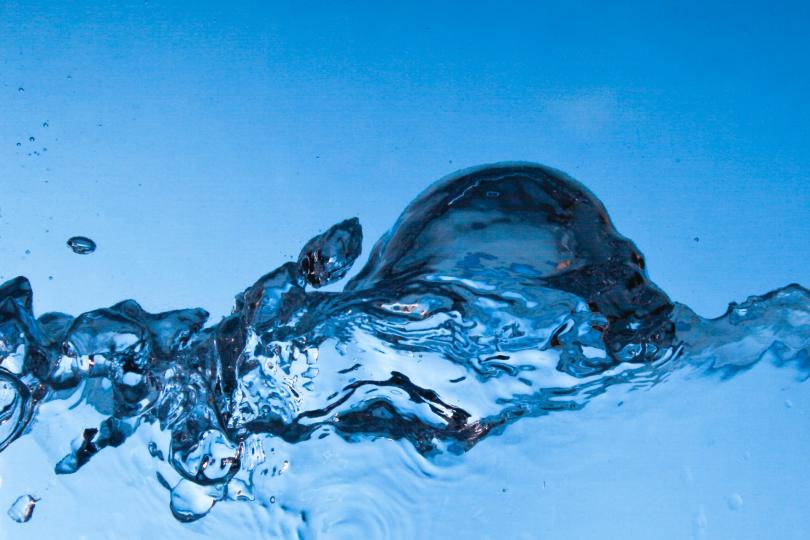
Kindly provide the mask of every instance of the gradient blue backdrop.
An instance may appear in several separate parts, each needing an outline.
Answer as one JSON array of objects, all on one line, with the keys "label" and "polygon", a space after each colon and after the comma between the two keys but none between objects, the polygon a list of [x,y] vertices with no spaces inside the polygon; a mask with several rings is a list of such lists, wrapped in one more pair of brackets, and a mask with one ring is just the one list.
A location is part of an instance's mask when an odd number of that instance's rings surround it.
[{"label": "gradient blue backdrop", "polygon": [[[462,167],[502,160],[532,160],[561,168],[584,182],[604,200],[621,232],[635,240],[648,257],[651,276],[676,299],[707,315],[719,315],[727,303],[795,281],[810,285],[810,187],[810,68],[810,9],[807,2],[399,2],[356,2],[338,8],[331,2],[190,3],[182,2],[1,2],[0,17],[0,276],[27,275],[34,284],[37,310],[83,311],[134,296],[152,311],[200,304],[218,317],[229,310],[233,293],[296,253],[307,238],[342,218],[359,215],[366,232],[365,251],[392,223],[403,207],[433,180]],[[90,236],[100,244],[96,254],[80,257],[66,249],[65,240],[76,233]]]}]

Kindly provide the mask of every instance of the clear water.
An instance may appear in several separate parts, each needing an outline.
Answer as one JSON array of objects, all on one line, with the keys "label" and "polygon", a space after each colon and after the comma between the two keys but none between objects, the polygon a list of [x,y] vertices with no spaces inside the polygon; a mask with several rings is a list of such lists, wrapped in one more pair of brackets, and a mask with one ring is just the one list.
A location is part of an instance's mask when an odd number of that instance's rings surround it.
[{"label": "clear water", "polygon": [[[40,2],[0,1],[0,442],[0,539],[278,538],[793,539],[810,538],[806,292],[810,282],[810,69],[810,2],[533,2],[182,2],[170,0]],[[468,167],[506,160],[546,163],[580,180],[605,203],[615,227],[601,221],[602,208],[581,186],[524,164],[524,181],[483,189],[481,170],[454,188],[429,188],[436,179]],[[388,238],[373,251],[407,205],[427,189]],[[471,189],[451,205],[442,189]]]},{"label": "clear water", "polygon": [[306,242],[297,259],[273,270],[236,295],[232,312],[217,323],[200,307],[150,314],[131,299],[81,314],[35,313],[31,286],[25,278],[10,279],[0,289],[0,394],[2,406],[0,479],[11,508],[1,533],[10,538],[41,538],[44,530],[79,538],[209,537],[396,538],[431,537],[498,538],[805,538],[810,528],[810,449],[808,377],[810,373],[810,291],[794,284],[734,305],[720,318],[706,319],[671,299],[649,279],[643,254],[615,229],[601,203],[586,188],[559,171],[527,163],[508,163],[462,171],[435,183],[414,200],[372,250],[363,269],[342,283],[361,252],[362,230],[357,219],[344,220]]}]

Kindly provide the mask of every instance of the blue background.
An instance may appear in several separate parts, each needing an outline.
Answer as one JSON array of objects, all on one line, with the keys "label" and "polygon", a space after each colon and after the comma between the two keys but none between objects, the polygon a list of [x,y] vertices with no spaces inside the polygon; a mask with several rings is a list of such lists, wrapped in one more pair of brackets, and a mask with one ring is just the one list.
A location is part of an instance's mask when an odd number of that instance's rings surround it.
[{"label": "blue background", "polygon": [[[651,276],[669,294],[705,315],[718,316],[728,303],[793,282],[810,285],[810,68],[810,2],[351,2],[90,2],[0,2],[0,280],[26,274],[34,284],[36,310],[86,311],[132,296],[154,311],[199,305],[212,311],[214,321],[230,309],[233,294],[297,253],[307,239],[341,219],[358,215],[366,231],[365,254],[410,200],[437,178],[470,165],[506,160],[532,160],[563,169],[589,186],[606,204],[619,229],[646,253]],[[810,399],[798,373],[762,362],[720,385],[719,376],[690,376],[688,369],[655,391],[609,394],[580,411],[520,422],[498,437],[491,437],[432,482],[417,483],[400,461],[413,450],[390,441],[347,445],[335,437],[296,447],[294,472],[280,488],[279,501],[302,499],[321,521],[375,518],[375,504],[398,530],[428,529],[433,537],[591,538],[769,538],[807,538]],[[77,433],[102,419],[90,406],[55,400],[42,406],[33,430],[0,455],[0,539],[43,538],[259,537],[280,523],[256,505],[222,503],[205,519],[187,526],[173,520],[145,444],[157,435],[143,427],[128,446],[99,454],[81,475],[54,476],[53,468]],[[2,514],[22,492],[43,496],[30,523],[20,526]],[[87,235],[99,242],[96,254],[78,257],[64,243],[72,235]],[[398,509],[395,496],[410,499]],[[743,496],[743,508],[728,502]]]},{"label": "blue background", "polygon": [[[356,2],[338,8],[332,3],[0,2],[0,276],[27,275],[34,284],[37,310],[83,311],[133,296],[151,310],[201,305],[217,318],[228,311],[233,294],[296,253],[308,238],[342,218],[359,215],[366,232],[365,252],[415,195],[436,179],[462,167],[503,160],[531,160],[561,168],[585,183],[605,202],[620,231],[635,240],[648,258],[651,275],[672,296],[706,315],[720,315],[727,303],[792,282],[810,283],[808,237],[810,150],[809,5],[805,2],[552,2]],[[64,244],[76,233],[92,237],[100,246],[94,255],[76,256]]]}]

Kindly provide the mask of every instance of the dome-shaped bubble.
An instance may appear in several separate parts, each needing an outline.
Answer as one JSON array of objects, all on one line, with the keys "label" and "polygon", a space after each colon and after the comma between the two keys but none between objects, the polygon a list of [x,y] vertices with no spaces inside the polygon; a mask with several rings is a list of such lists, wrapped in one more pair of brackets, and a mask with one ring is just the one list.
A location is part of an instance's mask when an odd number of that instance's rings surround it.
[{"label": "dome-shaped bubble", "polygon": [[[366,266],[347,286],[348,290],[371,289],[406,290],[411,283],[468,280],[504,293],[518,281],[521,287],[544,287],[572,293],[586,301],[591,310],[606,317],[608,324],[604,331],[604,343],[609,351],[623,361],[645,359],[647,353],[668,345],[674,335],[668,316],[672,306],[667,296],[647,278],[643,256],[632,242],[617,232],[601,202],[581,184],[559,171],[535,164],[498,164],[462,172],[438,182],[426,190],[407,207],[391,230],[375,245]],[[622,350],[630,343],[641,346],[634,354]]]}]

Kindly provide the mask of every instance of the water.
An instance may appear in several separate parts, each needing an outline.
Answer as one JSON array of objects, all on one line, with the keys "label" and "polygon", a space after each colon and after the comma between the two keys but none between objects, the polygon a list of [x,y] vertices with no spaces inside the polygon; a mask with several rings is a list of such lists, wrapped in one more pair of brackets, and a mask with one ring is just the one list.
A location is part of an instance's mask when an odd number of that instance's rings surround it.
[{"label": "water", "polygon": [[807,379],[810,374],[810,292],[795,284],[734,304],[719,319],[702,319],[687,306],[675,303],[647,277],[643,254],[615,230],[602,204],[583,186],[557,170],[517,162],[464,171],[441,180],[418,196],[374,247],[364,267],[338,291],[317,290],[342,280],[359,257],[363,231],[357,219],[344,220],[306,243],[297,259],[271,271],[236,296],[232,314],[213,324],[199,307],[151,315],[132,299],[78,315],[47,313],[35,318],[31,286],[24,277],[9,280],[0,287],[1,475],[5,488],[38,493],[37,515],[22,528],[0,527],[11,538],[37,537],[38,517],[65,523],[64,534],[88,534],[71,516],[90,511],[110,526],[99,538],[139,538],[154,528],[168,534],[325,538],[444,536],[537,538],[638,537],[759,538],[778,522],[780,538],[802,538],[810,525],[802,509],[810,502],[810,485],[800,471],[810,471]]},{"label": "water", "polygon": [[8,511],[8,516],[13,520],[19,523],[25,523],[32,517],[36,504],[40,500],[32,495],[22,495],[16,500]]},{"label": "water", "polygon": [[82,255],[93,253],[96,249],[98,245],[92,239],[82,236],[75,236],[68,239],[66,243],[67,245],[74,253]]}]

